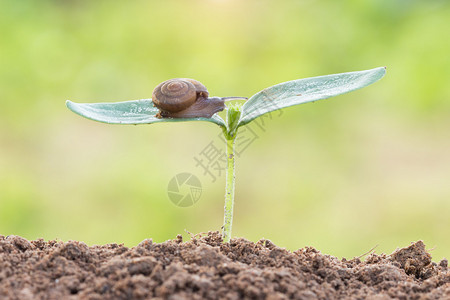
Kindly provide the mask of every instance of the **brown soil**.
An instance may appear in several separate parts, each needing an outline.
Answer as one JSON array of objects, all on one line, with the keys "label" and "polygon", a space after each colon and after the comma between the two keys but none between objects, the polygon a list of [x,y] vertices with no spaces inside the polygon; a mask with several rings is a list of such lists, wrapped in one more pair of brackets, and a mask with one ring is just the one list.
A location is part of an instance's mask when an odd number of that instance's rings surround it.
[{"label": "brown soil", "polygon": [[18,236],[0,236],[0,299],[148,299],[152,298],[169,299],[385,299],[450,299],[450,274],[446,259],[437,264],[433,262],[422,241],[418,241],[403,249],[398,249],[390,255],[370,253],[363,263],[359,258],[345,260],[322,254],[316,249],[309,247],[292,252],[276,246],[268,240],[261,240],[256,243],[240,238],[234,239],[229,243],[223,244],[219,232],[214,232],[195,237],[184,243],[180,235],[174,240],[158,244],[145,240],[132,249],[116,244],[89,247],[81,242],[71,241],[67,242],[38,240],[30,242]]}]

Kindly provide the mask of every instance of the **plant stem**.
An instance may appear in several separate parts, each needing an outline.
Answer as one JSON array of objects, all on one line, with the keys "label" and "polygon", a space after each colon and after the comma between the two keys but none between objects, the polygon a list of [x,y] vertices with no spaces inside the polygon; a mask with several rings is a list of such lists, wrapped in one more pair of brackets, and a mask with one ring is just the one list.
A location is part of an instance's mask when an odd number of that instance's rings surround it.
[{"label": "plant stem", "polygon": [[226,154],[227,158],[226,181],[226,192],[225,196],[224,217],[223,231],[222,234],[224,243],[230,242],[231,236],[233,215],[234,202],[235,182],[235,144],[236,134],[233,136],[227,136],[227,145]]}]

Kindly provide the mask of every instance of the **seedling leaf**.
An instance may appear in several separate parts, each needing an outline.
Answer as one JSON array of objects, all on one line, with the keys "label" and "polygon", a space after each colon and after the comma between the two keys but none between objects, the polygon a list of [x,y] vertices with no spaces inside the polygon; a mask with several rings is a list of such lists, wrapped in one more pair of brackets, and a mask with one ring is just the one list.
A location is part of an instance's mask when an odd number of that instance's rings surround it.
[{"label": "seedling leaf", "polygon": [[315,77],[295,80],[281,83],[265,89],[252,96],[243,106],[240,121],[239,119],[238,127],[246,124],[258,117],[264,114],[287,107],[332,97],[362,88],[371,84],[382,78],[385,74],[385,67],[380,67],[374,69]]},{"label": "seedling leaf", "polygon": [[66,103],[67,107],[75,113],[92,120],[110,124],[148,124],[164,122],[202,121],[206,121],[214,123],[226,129],[225,121],[221,117],[216,114],[209,118],[156,118],[155,116],[159,111],[153,104],[152,99],[141,99],[143,100],[138,100],[109,103],[77,103],[67,100]]}]

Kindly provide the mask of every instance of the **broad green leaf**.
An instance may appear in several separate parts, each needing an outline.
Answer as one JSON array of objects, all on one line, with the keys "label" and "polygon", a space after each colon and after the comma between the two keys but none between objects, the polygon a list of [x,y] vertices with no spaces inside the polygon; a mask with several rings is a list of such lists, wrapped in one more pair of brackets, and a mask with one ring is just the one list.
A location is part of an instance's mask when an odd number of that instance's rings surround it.
[{"label": "broad green leaf", "polygon": [[156,118],[155,116],[158,110],[153,104],[152,99],[141,99],[143,100],[138,100],[109,103],[76,103],[67,99],[66,104],[68,108],[77,114],[89,119],[105,123],[114,124],[148,124],[164,122],[202,121],[206,121],[214,123],[226,129],[226,124],[222,118],[216,114],[209,118]]},{"label": "broad green leaf", "polygon": [[385,73],[385,67],[381,67],[373,69],[362,71],[344,73],[301,79],[281,83],[265,89],[252,96],[242,107],[242,112],[238,127],[246,124],[258,117],[264,114],[280,109],[291,106],[328,98],[359,89],[369,85],[377,81],[383,77]]}]

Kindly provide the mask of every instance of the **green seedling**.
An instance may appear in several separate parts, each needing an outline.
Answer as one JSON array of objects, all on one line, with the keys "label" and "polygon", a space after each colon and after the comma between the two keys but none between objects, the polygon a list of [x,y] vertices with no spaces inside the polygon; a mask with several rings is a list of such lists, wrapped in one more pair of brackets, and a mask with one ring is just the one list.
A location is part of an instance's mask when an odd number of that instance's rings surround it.
[{"label": "green seedling", "polygon": [[[176,95],[174,102],[168,103],[170,107],[163,107],[165,99],[157,99],[161,97],[155,89],[151,99],[129,101],[110,103],[75,103],[69,100],[65,103],[69,109],[78,114],[89,119],[105,123],[116,124],[149,124],[167,122],[206,121],[217,125],[222,129],[226,142],[226,157],[227,161],[226,176],[226,184],[224,222],[222,229],[223,241],[228,243],[231,237],[235,188],[235,143],[239,128],[248,124],[253,120],[267,113],[287,107],[328,98],[356,90],[367,86],[381,79],[385,74],[385,67],[380,67],[374,69],[315,77],[295,80],[282,83],[269,87],[257,93],[251,97],[243,104],[238,102],[231,104],[225,105],[225,101],[239,97],[228,97],[222,98],[216,97],[208,98],[208,93],[205,87],[195,80],[184,79],[190,82],[189,86],[197,88],[193,95],[197,97],[197,102],[192,102],[187,107],[180,107],[182,103],[181,96]],[[171,89],[176,92],[184,88],[170,79],[165,87],[170,93]],[[224,109],[227,111],[226,122],[216,113]]]}]

